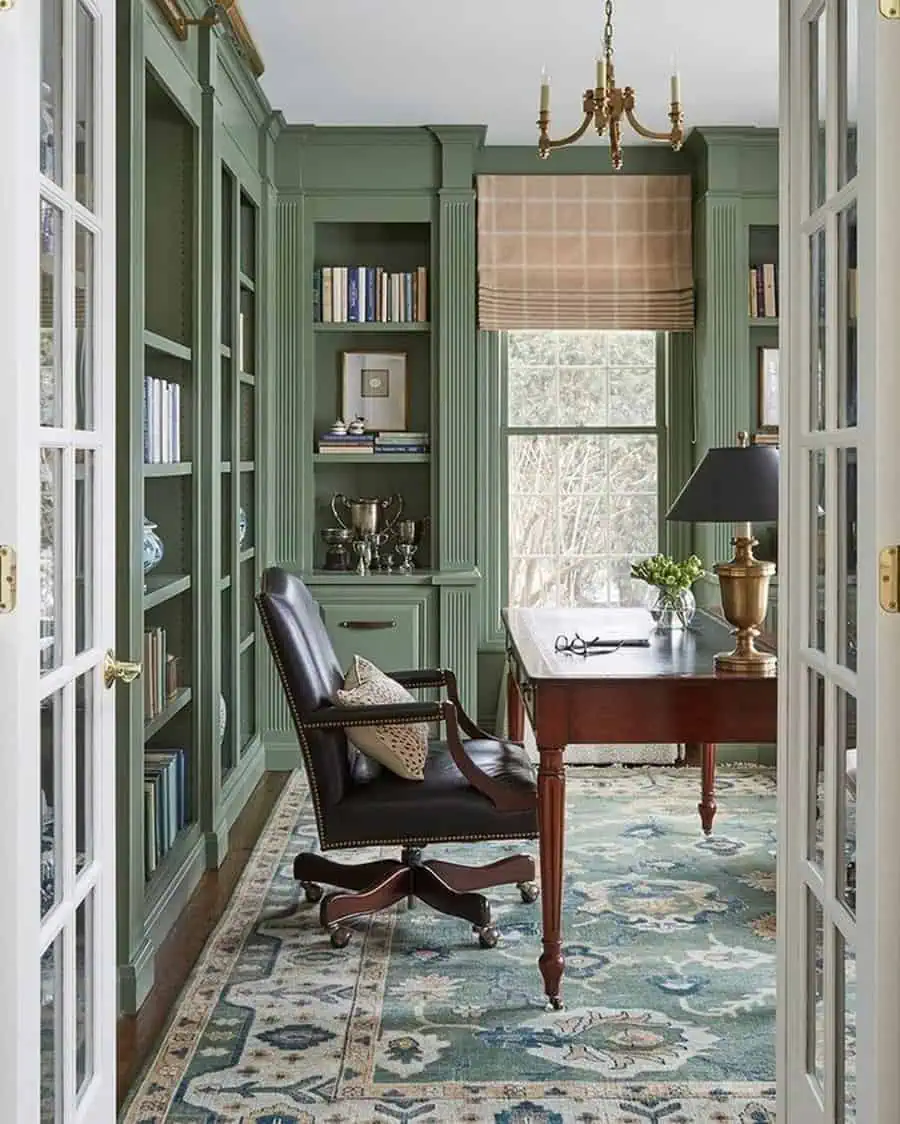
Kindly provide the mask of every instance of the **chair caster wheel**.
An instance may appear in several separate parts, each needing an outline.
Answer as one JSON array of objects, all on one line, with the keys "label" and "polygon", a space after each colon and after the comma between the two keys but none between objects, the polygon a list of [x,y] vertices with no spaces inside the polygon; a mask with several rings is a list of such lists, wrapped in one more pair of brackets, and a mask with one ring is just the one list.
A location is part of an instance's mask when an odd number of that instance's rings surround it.
[{"label": "chair caster wheel", "polygon": [[533,882],[522,882],[517,885],[523,903],[527,904],[531,904],[535,902],[539,895],[539,888],[537,884]]},{"label": "chair caster wheel", "polygon": [[323,895],[323,889],[321,885],[309,882],[302,883],[305,895],[305,900],[309,903],[314,904],[319,902]]},{"label": "chair caster wheel", "polygon": [[480,947],[486,949],[494,948],[497,944],[500,936],[499,931],[494,925],[489,924],[477,929]]},{"label": "chair caster wheel", "polygon": [[330,931],[330,939],[332,947],[336,949],[341,949],[346,948],[350,941],[352,934],[352,930],[346,927],[339,926]]}]

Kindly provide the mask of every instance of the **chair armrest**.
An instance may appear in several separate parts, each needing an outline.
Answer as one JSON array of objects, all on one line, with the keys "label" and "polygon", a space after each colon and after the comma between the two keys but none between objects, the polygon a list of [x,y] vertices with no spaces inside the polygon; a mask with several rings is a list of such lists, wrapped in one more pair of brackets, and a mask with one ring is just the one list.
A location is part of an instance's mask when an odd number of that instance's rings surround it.
[{"label": "chair armrest", "polygon": [[388,677],[406,688],[421,689],[432,687],[443,687],[447,681],[447,673],[442,669],[413,669],[409,670],[391,671],[385,673]]},{"label": "chair armrest", "polygon": [[419,689],[445,687],[448,699],[453,703],[456,709],[458,722],[464,733],[470,738],[485,740],[493,740],[492,736],[477,725],[464,710],[460,701],[455,673],[449,669],[396,670],[385,674],[406,688]]},{"label": "chair armrest", "polygon": [[371,705],[359,707],[341,706],[324,707],[304,716],[303,725],[308,729],[322,729],[377,725],[403,725],[427,722],[440,722],[443,716],[440,704],[432,702],[410,702]]},{"label": "chair armrest", "polygon": [[447,743],[450,754],[456,766],[472,787],[487,797],[499,811],[517,811],[535,806],[535,796],[518,791],[509,785],[488,775],[474,763],[465,751],[465,747],[459,736],[456,705],[452,701],[448,700],[440,704],[447,730]]}]

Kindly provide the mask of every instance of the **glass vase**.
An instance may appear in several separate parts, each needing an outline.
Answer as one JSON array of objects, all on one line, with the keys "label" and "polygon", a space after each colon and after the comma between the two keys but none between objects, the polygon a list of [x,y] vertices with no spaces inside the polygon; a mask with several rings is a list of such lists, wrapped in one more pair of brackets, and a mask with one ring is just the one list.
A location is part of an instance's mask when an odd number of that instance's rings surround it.
[{"label": "glass vase", "polygon": [[696,609],[695,597],[690,589],[675,590],[664,587],[651,587],[649,607],[656,629],[660,631],[673,631],[687,629],[693,619]]}]

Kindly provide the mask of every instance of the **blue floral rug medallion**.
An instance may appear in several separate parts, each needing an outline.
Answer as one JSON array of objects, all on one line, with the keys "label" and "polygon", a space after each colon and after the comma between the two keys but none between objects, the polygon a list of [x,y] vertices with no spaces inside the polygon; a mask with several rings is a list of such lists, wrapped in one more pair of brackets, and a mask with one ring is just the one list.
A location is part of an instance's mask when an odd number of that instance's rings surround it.
[{"label": "blue floral rug medallion", "polygon": [[[748,767],[721,770],[716,834],[703,838],[696,810],[698,779],[695,770],[578,768],[569,774],[566,841],[564,1011],[545,1011],[536,961],[540,946],[540,905],[523,905],[514,887],[490,892],[502,940],[495,950],[481,950],[463,922],[442,917],[421,904],[380,916],[360,926],[347,950],[334,951],[318,925],[318,908],[296,903],[291,864],[295,851],[311,847],[316,831],[303,783],[296,775],[287,786],[228,910],[189,982],[159,1053],[123,1115],[123,1124],[344,1124],[367,1121],[405,1124],[774,1124],[775,1020],[775,788],[773,772]],[[505,848],[467,848],[465,861],[496,859]],[[371,849],[346,858],[374,858],[380,852]]]}]

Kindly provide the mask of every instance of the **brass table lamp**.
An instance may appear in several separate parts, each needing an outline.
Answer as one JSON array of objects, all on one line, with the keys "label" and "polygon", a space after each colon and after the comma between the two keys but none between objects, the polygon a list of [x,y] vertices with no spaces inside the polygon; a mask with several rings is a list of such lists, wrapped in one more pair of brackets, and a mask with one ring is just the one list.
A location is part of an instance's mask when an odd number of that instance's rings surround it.
[{"label": "brass table lamp", "polygon": [[776,522],[778,514],[779,451],[770,445],[750,445],[746,433],[739,433],[737,446],[710,448],[666,514],[666,520],[689,522],[730,522],[735,524],[734,556],[730,562],[716,564],[713,569],[719,579],[723,616],[734,629],[735,647],[732,652],[716,655],[715,662],[716,671],[765,676],[776,674],[775,654],[757,650],[754,642],[767,611],[770,580],[775,571],[774,563],[755,559],[752,551],[757,542],[752,533],[752,522]]}]

